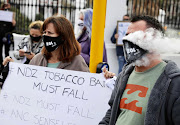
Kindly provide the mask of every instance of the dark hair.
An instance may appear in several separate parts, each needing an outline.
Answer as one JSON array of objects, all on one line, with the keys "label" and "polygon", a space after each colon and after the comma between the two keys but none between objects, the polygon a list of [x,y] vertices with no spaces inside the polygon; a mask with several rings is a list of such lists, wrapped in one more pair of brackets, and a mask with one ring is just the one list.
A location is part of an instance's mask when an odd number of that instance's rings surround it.
[{"label": "dark hair", "polygon": [[163,33],[164,33],[164,29],[157,19],[156,19],[153,17],[146,15],[140,15],[132,17],[131,21],[132,23],[135,22],[142,20],[146,22],[147,23],[147,27],[150,28],[151,27],[156,29],[162,32]]},{"label": "dark hair", "polygon": [[129,17],[129,14],[126,14],[122,17],[126,16]]},{"label": "dark hair", "polygon": [[[59,61],[66,62],[70,62],[75,56],[80,54],[80,46],[75,37],[72,25],[65,17],[61,16],[54,16],[47,18],[44,22],[41,30],[43,30],[43,31],[47,28],[48,24],[52,23],[54,26],[55,30],[58,35],[61,35],[62,38],[65,42],[58,47],[59,53],[58,57]],[[43,47],[42,52],[46,57],[48,60],[53,55],[47,51],[45,47]]]},{"label": "dark hair", "polygon": [[123,16],[123,21],[129,21],[130,19],[129,15],[127,14]]},{"label": "dark hair", "polygon": [[7,8],[9,6],[10,8],[10,4],[9,3],[6,3],[2,4],[2,5],[0,10],[4,10],[6,6]]}]

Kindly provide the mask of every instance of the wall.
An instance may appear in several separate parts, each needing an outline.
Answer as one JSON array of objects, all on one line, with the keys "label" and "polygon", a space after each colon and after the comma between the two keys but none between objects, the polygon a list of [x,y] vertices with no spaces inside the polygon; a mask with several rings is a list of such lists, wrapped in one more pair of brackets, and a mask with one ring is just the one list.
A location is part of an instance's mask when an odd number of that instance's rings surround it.
[{"label": "wall", "polygon": [[180,54],[161,54],[161,57],[166,60],[171,60],[175,62],[180,69]]},{"label": "wall", "polygon": [[117,24],[117,20],[122,20],[123,15],[125,15],[127,11],[126,0],[107,0],[106,13],[105,31],[104,38],[106,46],[107,51],[108,63],[110,67],[110,71],[115,73],[118,74],[118,66],[119,68],[116,54],[116,45],[111,43],[110,39]]}]

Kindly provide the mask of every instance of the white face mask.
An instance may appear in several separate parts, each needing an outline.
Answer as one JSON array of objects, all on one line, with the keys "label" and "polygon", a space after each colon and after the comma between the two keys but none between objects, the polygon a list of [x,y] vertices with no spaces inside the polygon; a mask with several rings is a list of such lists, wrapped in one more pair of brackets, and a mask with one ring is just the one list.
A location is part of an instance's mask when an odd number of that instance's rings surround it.
[{"label": "white face mask", "polygon": [[84,22],[83,21],[79,19],[78,21],[77,28],[76,39],[78,39],[81,35],[83,31],[84,26]]},{"label": "white face mask", "polygon": [[82,30],[84,27],[84,21],[79,19],[78,22],[78,29]]}]

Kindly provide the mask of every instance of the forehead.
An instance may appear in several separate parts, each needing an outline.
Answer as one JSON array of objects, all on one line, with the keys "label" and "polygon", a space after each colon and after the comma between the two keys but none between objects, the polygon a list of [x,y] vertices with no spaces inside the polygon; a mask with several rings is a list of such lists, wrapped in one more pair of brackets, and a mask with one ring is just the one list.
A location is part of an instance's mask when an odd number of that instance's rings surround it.
[{"label": "forehead", "polygon": [[127,16],[123,16],[123,19],[129,19],[129,17]]},{"label": "forehead", "polygon": [[59,31],[57,27],[58,26],[56,26],[52,23],[48,23],[45,28],[44,31],[55,33],[58,33]]},{"label": "forehead", "polygon": [[39,29],[37,29],[31,28],[30,30],[30,34],[40,34],[41,33]]},{"label": "forehead", "polygon": [[82,20],[84,19],[84,16],[82,12],[79,14],[79,19]]},{"label": "forehead", "polygon": [[140,21],[134,22],[129,25],[127,32],[127,34],[132,33],[136,31],[145,31],[147,28],[146,22],[142,20]]},{"label": "forehead", "polygon": [[45,28],[45,30],[55,30],[54,24],[52,23],[48,23]]}]

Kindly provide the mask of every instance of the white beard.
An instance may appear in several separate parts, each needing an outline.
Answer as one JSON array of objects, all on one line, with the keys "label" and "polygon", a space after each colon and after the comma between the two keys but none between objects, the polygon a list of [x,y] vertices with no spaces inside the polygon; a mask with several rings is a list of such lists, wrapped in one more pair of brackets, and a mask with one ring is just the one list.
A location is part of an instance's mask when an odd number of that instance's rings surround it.
[{"label": "white beard", "polygon": [[135,66],[139,66],[138,67],[142,66],[146,66],[145,67],[150,65],[150,63],[151,59],[149,59],[146,55],[144,56],[140,59],[139,59],[132,63],[134,67]]},{"label": "white beard", "polygon": [[155,53],[148,53],[144,55],[141,59],[139,59],[132,63],[134,67],[135,66],[139,66],[138,67],[142,66],[146,67],[150,65],[153,60],[161,60],[161,58],[160,54],[153,52]]}]

